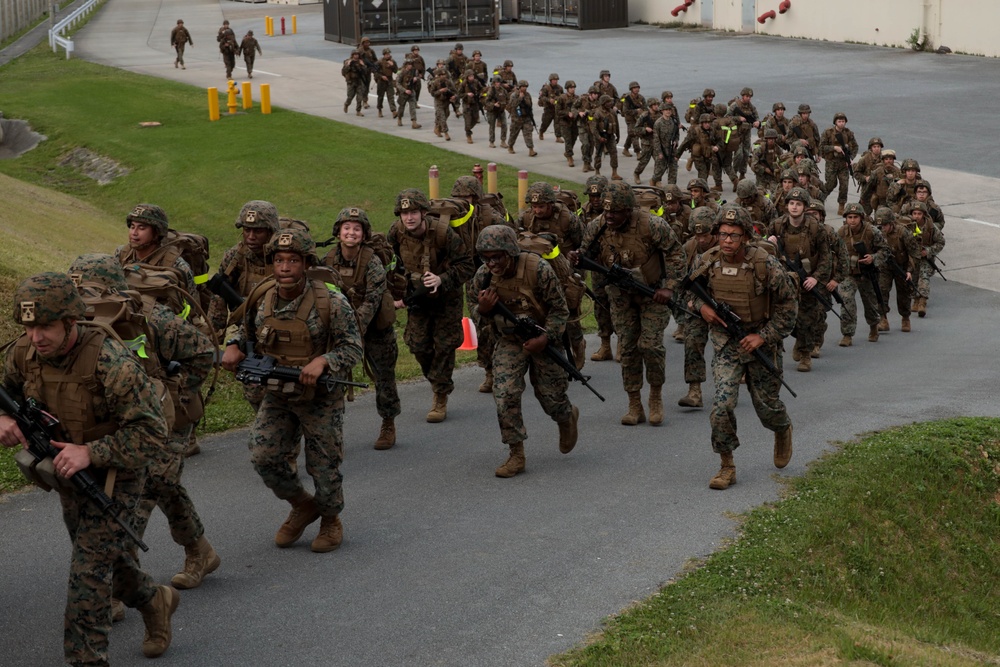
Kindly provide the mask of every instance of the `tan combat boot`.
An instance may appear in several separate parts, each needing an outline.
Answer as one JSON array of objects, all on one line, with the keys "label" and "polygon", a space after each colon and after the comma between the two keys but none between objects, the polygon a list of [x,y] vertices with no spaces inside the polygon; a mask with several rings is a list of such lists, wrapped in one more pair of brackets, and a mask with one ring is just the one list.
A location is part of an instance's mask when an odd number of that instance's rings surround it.
[{"label": "tan combat boot", "polygon": [[821,357],[821,345],[816,345],[810,354],[811,358],[815,359]]},{"label": "tan combat boot", "polygon": [[631,157],[632,155],[628,148],[624,148],[622,151],[622,156],[627,157]]},{"label": "tan combat boot", "polygon": [[689,389],[687,395],[681,398],[678,402],[678,406],[697,408],[703,407],[703,403],[701,387],[701,383],[697,382],[691,382],[689,385]]},{"label": "tan combat boot", "polygon": [[472,144],[474,143],[471,135],[467,135],[467,143]]},{"label": "tan combat boot", "polygon": [[914,310],[918,313],[918,317],[922,318],[926,316],[926,311],[927,299],[923,297],[919,297],[915,305]]},{"label": "tan combat boot", "polygon": [[568,167],[575,167],[574,161],[572,157],[567,157],[567,163]]},{"label": "tan combat boot", "polygon": [[316,521],[320,516],[320,511],[312,495],[302,492],[298,497],[288,500],[292,506],[292,510],[286,520],[281,526],[275,537],[275,542],[278,547],[285,548],[290,546],[298,540],[306,526]]},{"label": "tan combat boot", "polygon": [[490,148],[496,148],[495,143],[496,142],[492,141],[488,143]]},{"label": "tan combat boot", "polygon": [[868,338],[868,342],[878,342],[879,336],[878,325],[870,326],[870,330]]},{"label": "tan combat boot", "polygon": [[610,337],[605,338],[601,337],[601,344],[598,350],[591,355],[591,361],[598,361],[613,360],[613,355],[610,343]]},{"label": "tan combat boot", "polygon": [[512,146],[508,146],[508,153],[511,154],[515,154],[516,152]]},{"label": "tan combat boot", "polygon": [[423,126],[415,121],[412,121],[411,125],[412,127],[412,129],[419,129]]},{"label": "tan combat boot", "polygon": [[378,118],[382,118],[383,116],[383,111],[382,109],[378,109]]},{"label": "tan combat boot", "polygon": [[504,464],[495,470],[495,476],[503,478],[510,478],[526,470],[526,462],[523,443],[524,442],[510,445],[510,453],[508,458]]},{"label": "tan combat boot", "polygon": [[195,543],[185,546],[186,557],[183,571],[175,574],[171,580],[172,585],[179,589],[191,589],[200,586],[204,577],[218,569],[221,563],[221,559],[203,534]]},{"label": "tan combat boot", "polygon": [[444,133],[444,137],[446,141],[451,141],[451,139],[450,135],[447,131],[445,132]]},{"label": "tan combat boot", "polygon": [[901,332],[911,332],[911,327],[910,320],[907,316],[907,318],[902,318],[901,327]]},{"label": "tan combat boot", "polygon": [[483,381],[477,390],[481,393],[493,393],[494,378],[492,370],[486,370],[485,376]]},{"label": "tan combat boot", "polygon": [[634,177],[634,181],[637,185],[641,184],[641,174],[638,172],[634,172],[633,177]]},{"label": "tan combat boot", "polygon": [[841,347],[849,347],[853,344],[852,340],[852,336],[844,335],[838,345]]},{"label": "tan combat boot", "polygon": [[788,428],[780,432],[775,432],[774,437],[774,443],[773,460],[775,467],[781,469],[787,466],[792,457],[793,452],[792,435],[792,424]]},{"label": "tan combat boot", "polygon": [[586,340],[581,338],[574,346],[573,352],[575,365],[577,370],[581,370],[585,366],[586,358]]},{"label": "tan combat boot", "polygon": [[338,515],[330,517],[324,516],[321,520],[321,524],[319,532],[311,544],[311,551],[318,553],[324,553],[332,551],[336,549],[341,545],[343,537],[343,527]]},{"label": "tan combat boot", "polygon": [[618,174],[618,173],[616,168],[612,168],[612,173],[611,180],[614,180],[619,181],[624,179]]},{"label": "tan combat boot", "polygon": [[379,450],[386,450],[391,448],[395,445],[396,439],[396,430],[393,418],[384,418],[381,426],[379,435],[374,444],[374,449]]},{"label": "tan combat boot", "polygon": [[582,170],[583,173],[587,173],[593,171],[593,169],[590,163],[585,162],[583,167]]},{"label": "tan combat boot", "polygon": [[447,415],[447,407],[448,395],[443,393],[435,393],[432,407],[425,418],[428,423],[439,423],[444,421]]},{"label": "tan combat boot", "polygon": [[797,371],[802,372],[811,372],[812,359],[810,355],[806,354],[807,355],[800,355],[799,363],[797,367]]},{"label": "tan combat boot", "polygon": [[117,623],[124,620],[126,606],[122,601],[116,598],[112,598],[111,602],[112,618],[112,623]]},{"label": "tan combat boot", "polygon": [[662,424],[663,420],[662,385],[651,386],[648,400],[649,406],[649,424],[656,426]]},{"label": "tan combat boot", "polygon": [[544,137],[543,133],[540,132],[538,135],[538,139],[541,141],[545,140],[544,139]]},{"label": "tan combat boot", "polygon": [[559,449],[561,453],[566,454],[570,452],[575,446],[578,436],[578,425],[579,411],[576,406],[572,406],[571,417],[567,421],[559,423]]},{"label": "tan combat boot", "polygon": [[433,131],[435,135],[435,136],[439,137],[443,136],[439,127],[435,126],[434,130]]},{"label": "tan combat boot", "polygon": [[507,143],[506,144],[506,139],[503,139],[502,137],[500,144],[500,148],[507,148],[509,147]]},{"label": "tan combat boot", "polygon": [[357,111],[356,112],[356,116],[360,117],[364,117],[364,113],[359,110]]},{"label": "tan combat boot", "polygon": [[173,588],[169,586],[159,585],[153,598],[145,605],[139,608],[142,615],[145,627],[145,634],[142,646],[142,653],[148,658],[160,657],[169,648],[172,638],[171,616],[179,605],[179,593]]},{"label": "tan combat boot", "polygon": [[641,394],[638,390],[633,392],[628,392],[629,402],[629,410],[621,419],[621,425],[637,425],[646,421],[644,410],[641,400]]},{"label": "tan combat boot", "polygon": [[732,452],[721,453],[721,467],[718,473],[714,476],[710,482],[709,487],[716,490],[725,490],[736,483],[736,470],[733,458]]},{"label": "tan combat boot", "polygon": [[555,143],[564,143],[564,141],[562,137],[557,136],[556,140],[555,138]]},{"label": "tan combat boot", "polygon": [[531,157],[536,157],[538,154],[533,148],[529,148],[529,151],[528,156]]},{"label": "tan combat boot", "polygon": [[844,202],[840,202],[839,204],[838,202],[838,208],[837,215],[839,216],[843,216],[845,207],[845,203]]},{"label": "tan combat boot", "polygon": [[792,353],[792,357],[793,361],[800,361],[801,357],[801,353],[799,349],[797,347],[793,347]]},{"label": "tan combat boot", "polygon": [[890,331],[890,326],[886,315],[882,315],[878,324],[877,328],[879,332],[886,332]]}]

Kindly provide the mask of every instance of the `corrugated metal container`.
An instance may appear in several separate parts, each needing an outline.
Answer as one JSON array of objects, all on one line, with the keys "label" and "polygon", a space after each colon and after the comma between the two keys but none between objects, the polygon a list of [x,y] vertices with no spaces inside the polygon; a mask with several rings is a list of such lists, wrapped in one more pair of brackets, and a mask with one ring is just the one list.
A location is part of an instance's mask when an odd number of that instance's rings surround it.
[{"label": "corrugated metal container", "polygon": [[362,37],[369,37],[373,43],[408,41],[422,41],[465,38],[498,39],[499,16],[494,0],[341,0],[324,3],[325,40],[357,45]]},{"label": "corrugated metal container", "polygon": [[549,25],[571,27],[583,30],[628,27],[628,0],[518,0],[519,21]]}]

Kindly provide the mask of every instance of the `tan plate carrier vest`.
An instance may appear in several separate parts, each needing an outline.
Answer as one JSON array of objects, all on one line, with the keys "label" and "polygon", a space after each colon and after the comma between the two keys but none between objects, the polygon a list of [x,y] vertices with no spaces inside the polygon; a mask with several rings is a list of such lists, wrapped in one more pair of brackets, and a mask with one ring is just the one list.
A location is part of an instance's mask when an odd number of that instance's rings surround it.
[{"label": "tan plate carrier vest", "polygon": [[599,259],[606,267],[616,263],[627,269],[638,269],[644,283],[648,286],[656,288],[664,276],[663,260],[661,251],[652,245],[650,222],[651,217],[649,212],[640,210],[624,228],[624,232],[613,230],[609,225],[601,236]]},{"label": "tan plate carrier vest", "polygon": [[754,246],[747,246],[746,255],[742,263],[738,265],[728,263],[723,259],[720,247],[716,246],[702,254],[702,264],[692,278],[709,273],[712,292],[715,300],[728,304],[734,313],[747,325],[754,326],[759,324],[770,316],[770,293],[767,287],[767,250]]},{"label": "tan plate carrier vest", "polygon": [[[517,258],[516,270],[511,277],[502,277],[492,276],[491,286],[496,289],[499,299],[517,316],[527,316],[543,327],[548,313],[548,307],[538,300],[536,294],[538,282],[537,280],[538,268],[541,257],[533,252],[522,251]],[[493,323],[504,336],[513,336],[513,326],[504,318],[495,314]]]},{"label": "tan plate carrier vest", "polygon": [[806,216],[802,225],[797,228],[790,224],[786,218],[780,219],[774,223],[773,232],[782,242],[786,257],[793,262],[797,256],[801,258],[803,267],[807,275],[811,275],[818,262],[818,239],[821,232],[818,221],[814,218]]}]

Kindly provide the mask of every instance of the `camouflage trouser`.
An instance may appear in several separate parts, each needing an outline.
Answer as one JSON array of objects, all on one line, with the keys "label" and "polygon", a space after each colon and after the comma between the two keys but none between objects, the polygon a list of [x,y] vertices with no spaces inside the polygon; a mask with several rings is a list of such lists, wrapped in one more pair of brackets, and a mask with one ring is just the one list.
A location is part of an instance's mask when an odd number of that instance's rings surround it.
[{"label": "camouflage trouser", "polygon": [[687,316],[683,324],[684,340],[684,381],[689,384],[694,382],[703,383],[707,380],[705,352],[709,334],[709,325],[703,319]]},{"label": "camouflage trouser", "polygon": [[525,145],[531,150],[533,150],[533,132],[535,128],[530,119],[523,118],[513,115],[511,119],[508,146],[510,148],[514,148],[517,137],[523,132],[523,137]]},{"label": "camouflage trouser", "polygon": [[394,116],[396,112],[396,105],[394,97],[394,91],[392,81],[384,81],[380,78],[377,83],[377,110],[383,111],[383,99],[387,102],[390,110]]},{"label": "camouflage trouser", "polygon": [[[735,183],[738,179],[736,171],[734,167],[734,153],[728,150],[724,150],[719,153],[721,157],[721,164],[720,171],[724,171],[730,180],[730,181]],[[721,175],[720,178],[717,183],[721,182]]]},{"label": "camouflage trouser", "polygon": [[184,66],[184,55],[186,43],[182,42],[178,44],[175,44],[176,58],[175,63]]},{"label": "camouflage trouser", "polygon": [[593,164],[595,171],[599,171],[602,164],[602,158],[604,154],[609,155],[609,162],[613,170],[617,170],[618,164],[618,153],[614,137],[609,135],[605,142],[595,141],[594,148]]},{"label": "camouflage trouser", "polygon": [[395,371],[398,357],[398,349],[395,326],[391,326],[382,331],[377,331],[372,323],[364,338],[364,355],[372,372],[375,386],[377,412],[382,419],[393,419],[401,413],[399,396],[397,391]]},{"label": "camouflage trouser", "polygon": [[422,92],[422,80],[418,79],[413,81],[411,90],[413,91],[414,104],[419,101],[421,90]]},{"label": "camouflage trouser", "polygon": [[879,323],[881,315],[881,309],[873,287],[866,276],[847,276],[839,285],[839,290],[844,300],[844,304],[841,310],[842,321],[840,326],[842,335],[847,336],[854,336],[856,331],[858,314],[855,296],[860,293],[865,319],[869,326],[874,326]]},{"label": "camouflage trouser", "polygon": [[[72,543],[72,547],[64,622],[64,655],[68,664],[108,665],[108,638],[111,627],[111,604],[112,592],[128,606],[134,608],[146,605],[156,593],[155,581],[141,569],[135,555],[137,547],[121,527],[98,509],[96,505],[75,491],[60,490],[63,518]],[[136,478],[127,473],[119,473],[111,499],[122,504],[126,516],[135,511],[139,501],[143,484],[143,477]]]},{"label": "camouflage trouser", "polygon": [[251,52],[248,54],[244,54],[244,60],[248,75],[248,76],[252,74],[253,69],[255,61],[255,54]]},{"label": "camouflage trouser", "polygon": [[[711,332],[714,353],[712,366],[715,391],[710,417],[712,450],[718,454],[732,452],[740,445],[736,430],[737,424],[735,413],[740,389],[740,381],[745,372],[747,388],[757,415],[764,427],[775,432],[782,432],[791,425],[784,403],[780,399],[781,380],[771,374],[757,361],[750,356],[740,351],[737,341],[720,328],[712,327]],[[758,349],[775,364],[780,374],[782,368],[780,348],[766,344]]]},{"label": "camouflage trouser", "polygon": [[465,133],[467,137],[471,137],[473,128],[479,123],[479,109],[478,104],[466,104],[463,108],[463,116]]},{"label": "camouflage trouser", "polygon": [[347,98],[345,102],[345,108],[349,108],[352,102],[356,100],[356,111],[360,113],[367,94],[363,82],[359,80],[347,81]]},{"label": "camouflage trouser", "polygon": [[[544,133],[554,121],[555,117],[555,112],[553,106],[545,106],[545,107],[542,113],[541,122],[539,130],[540,135]],[[560,138],[560,127],[556,122],[553,129],[556,136]]]},{"label": "camouflage trouser", "polygon": [[343,459],[343,433],[344,399],[341,391],[330,393],[317,389],[318,396],[308,401],[292,401],[273,391],[267,391],[250,432],[249,447],[253,466],[264,482],[279,499],[289,500],[303,493],[304,489],[297,470],[297,455],[301,443],[296,435],[300,429],[305,438],[306,470],[313,479],[315,488],[314,496],[322,516],[335,516],[343,510],[342,476],[339,467]]},{"label": "camouflage trouser", "polygon": [[[824,325],[826,318],[826,312],[818,300],[806,291],[801,289],[798,312],[792,334],[795,339],[794,348],[804,355],[810,354],[819,343],[825,330]],[[814,289],[823,289],[818,283]],[[841,291],[843,294],[843,283],[841,283]],[[844,294],[845,302],[848,295]]]},{"label": "camouflage trouser", "polygon": [[[572,406],[567,396],[568,376],[562,368],[543,354],[529,354],[524,350],[521,341],[502,336],[497,341],[493,354],[494,368],[494,394],[502,441],[508,445],[521,443],[528,437],[523,422],[521,399],[525,389],[525,373],[528,373],[535,395],[545,413],[557,422],[563,422],[571,418]],[[557,347],[561,347],[557,341],[552,343]]]},{"label": "camouflage trouser", "polygon": [[[639,138],[634,139],[637,146],[638,156],[637,164],[635,168],[635,174],[641,174],[653,156],[653,143],[651,140],[644,138],[641,141],[641,148]],[[654,173],[656,163],[654,160]]]},{"label": "camouflage trouser", "polygon": [[499,124],[501,131],[501,142],[506,143],[507,135],[507,122],[506,115],[502,109],[498,111],[491,111],[487,113],[487,117],[489,133],[489,139],[490,143],[495,143],[495,128]]},{"label": "camouflage trouser", "polygon": [[463,329],[462,325],[463,307],[461,297],[456,295],[433,310],[425,309],[409,309],[404,336],[404,341],[417,361],[435,393],[451,394],[454,388],[452,377],[455,365],[456,351],[463,341]]},{"label": "camouflage trouser", "polygon": [[564,123],[556,123],[556,136],[561,137],[564,142],[564,157],[570,158],[574,157],[574,148],[579,136],[579,129],[576,123]]},{"label": "camouflage trouser", "polygon": [[[741,145],[739,149],[732,155],[732,163],[733,169],[741,179],[745,177],[748,167],[749,162],[750,150],[746,145]],[[749,143],[749,137],[746,141]]]},{"label": "camouflage trouser", "polygon": [[407,106],[409,106],[409,113],[411,121],[416,122],[416,107],[417,105],[415,96],[409,96],[401,94],[397,97],[398,110],[397,115],[399,118],[403,118]]},{"label": "camouflage trouser", "polygon": [[637,153],[640,149],[640,136],[635,130],[634,126],[637,116],[629,114],[624,115],[627,132],[626,139],[624,145],[624,150],[632,149]]},{"label": "camouflage trouser", "polygon": [[822,192],[824,199],[829,196],[832,191],[839,186],[838,197],[838,203],[847,203],[848,195],[849,174],[846,162],[827,159],[825,165],[825,175],[826,181],[823,187]]},{"label": "camouflage trouser", "polygon": [[713,158],[708,159],[702,158],[694,158],[693,162],[697,173],[697,177],[703,179],[707,182],[714,177],[716,185],[721,185],[721,171],[719,168],[718,161]]},{"label": "camouflage trouser", "polygon": [[929,299],[930,287],[930,280],[934,273],[930,263],[923,259],[918,262],[918,274],[915,281],[917,286],[916,295],[914,295],[925,299]]},{"label": "camouflage trouser", "polygon": [[594,304],[594,316],[597,322],[599,338],[610,338],[615,331],[611,310],[610,301],[607,292],[607,282],[602,275],[595,273],[591,273],[592,289],[595,297]]},{"label": "camouflage trouser", "polygon": [[436,98],[434,106],[435,120],[435,128],[442,133],[448,133],[449,131],[447,120],[449,116],[450,104],[447,100],[440,100]]},{"label": "camouflage trouser", "polygon": [[231,53],[224,53],[222,54],[226,71],[226,78],[228,79],[232,78],[232,72],[235,67],[235,54]]},{"label": "camouflage trouser", "polygon": [[[496,342],[496,335],[491,319],[481,317],[477,315],[473,320],[477,330],[477,364],[491,374],[493,367],[493,352]],[[470,312],[477,306],[477,299],[469,292],[468,287],[472,281],[466,284],[466,296]]]},{"label": "camouflage trouser", "polygon": [[591,165],[592,163],[595,143],[592,135],[587,127],[579,128],[578,134],[581,146],[581,155],[585,165]]},{"label": "camouflage trouser", "polygon": [[614,286],[607,286],[614,326],[618,335],[623,384],[626,393],[638,391],[643,387],[643,366],[646,371],[646,379],[651,386],[663,386],[665,378],[665,346],[663,341],[664,331],[669,322],[670,312],[668,306],[659,304],[646,297],[634,297]]},{"label": "camouflage trouser", "polygon": [[652,180],[657,182],[661,182],[665,171],[667,174],[667,184],[676,184],[678,171],[678,162],[676,158],[672,156],[664,156],[663,159],[656,158],[654,164],[654,170]]},{"label": "camouflage trouser", "polygon": [[[151,463],[148,469],[146,484],[143,490],[140,504],[135,514],[134,526],[138,535],[143,536],[154,507],[159,507],[167,520],[172,538],[177,545],[186,546],[193,544],[204,534],[204,527],[189,495],[181,480],[184,463],[184,454],[163,452],[162,459]],[[187,443],[187,432],[182,437]]]},{"label": "camouflage trouser", "polygon": [[765,189],[768,192],[773,192],[778,185],[778,182],[773,175],[762,170],[755,173],[757,187]]},{"label": "camouflage trouser", "polygon": [[879,274],[879,283],[883,298],[888,307],[891,289],[895,284],[896,292],[897,313],[904,319],[909,318],[911,311],[911,303],[913,296],[912,292],[904,278],[896,276],[891,270],[881,270]]}]

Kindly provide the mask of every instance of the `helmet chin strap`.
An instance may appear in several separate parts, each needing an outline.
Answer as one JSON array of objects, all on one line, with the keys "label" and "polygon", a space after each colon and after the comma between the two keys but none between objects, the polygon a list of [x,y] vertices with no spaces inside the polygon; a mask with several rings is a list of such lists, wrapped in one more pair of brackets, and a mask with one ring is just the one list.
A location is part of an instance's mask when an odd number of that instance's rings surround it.
[{"label": "helmet chin strap", "polygon": [[139,251],[144,250],[148,248],[153,246],[158,243],[159,239],[154,240],[146,242],[147,243],[137,244],[130,241],[129,246],[134,250]]}]

